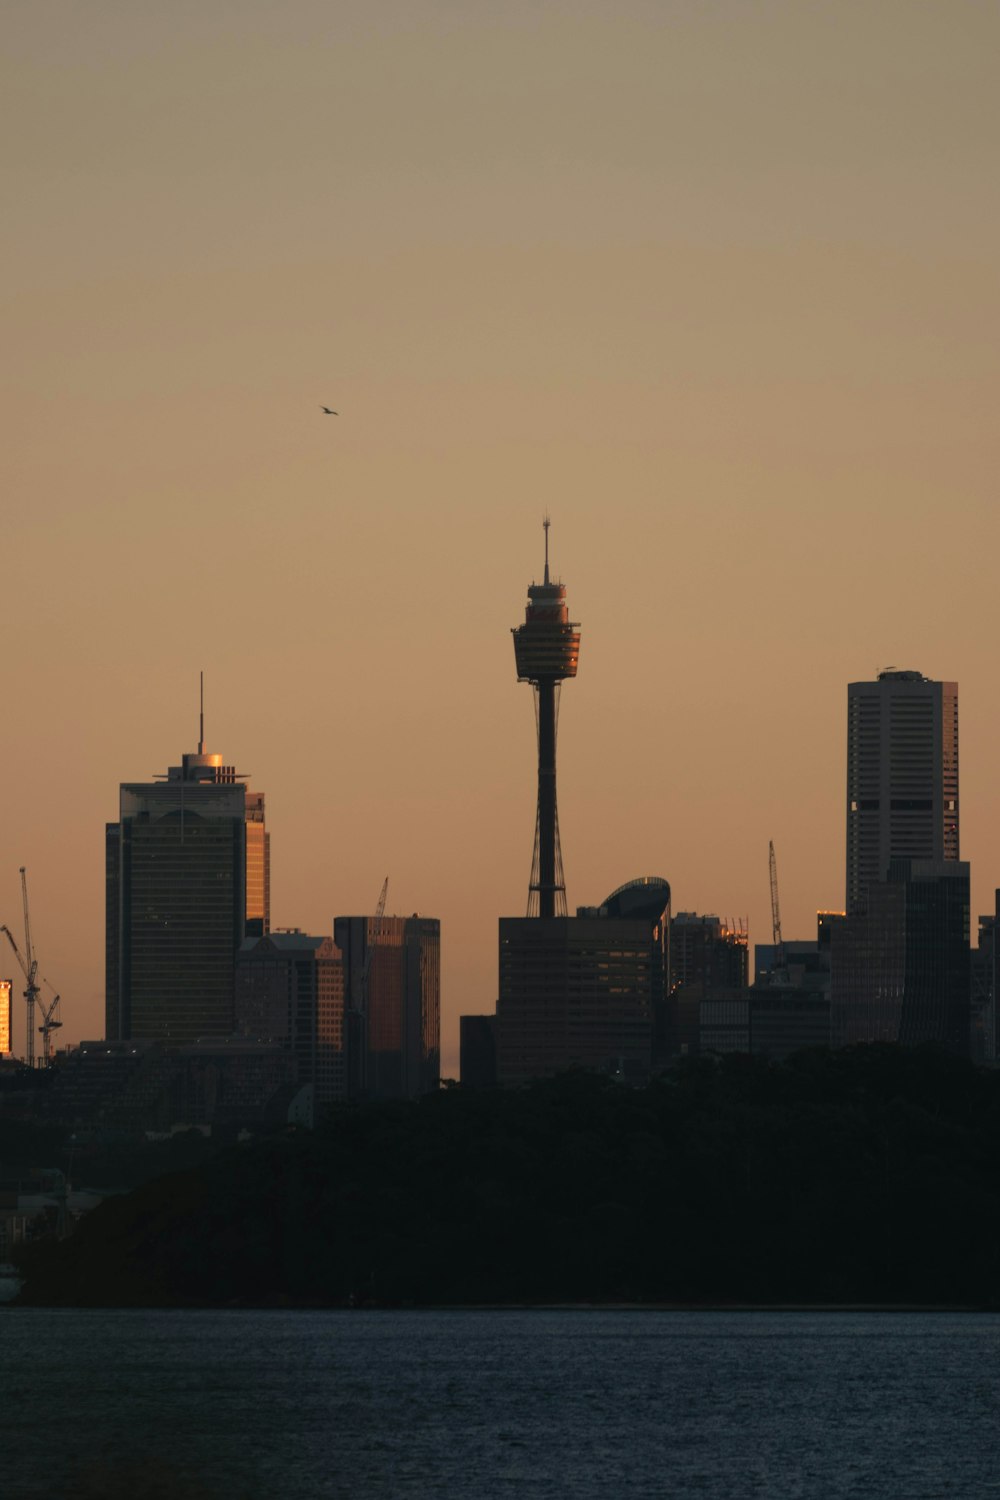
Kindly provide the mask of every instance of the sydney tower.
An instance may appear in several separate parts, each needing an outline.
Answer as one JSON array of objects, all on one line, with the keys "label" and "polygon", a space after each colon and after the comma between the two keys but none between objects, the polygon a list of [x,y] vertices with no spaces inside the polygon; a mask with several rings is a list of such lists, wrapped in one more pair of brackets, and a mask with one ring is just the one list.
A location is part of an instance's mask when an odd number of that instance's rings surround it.
[{"label": "sydney tower", "polygon": [[545,582],[529,586],[525,623],[512,631],[518,680],[531,682],[535,689],[538,739],[538,798],[536,828],[527,915],[548,918],[567,915],[556,798],[556,736],[560,682],[577,674],[580,638],[579,625],[569,622],[565,584],[550,582],[548,547],[549,518],[545,518]]}]

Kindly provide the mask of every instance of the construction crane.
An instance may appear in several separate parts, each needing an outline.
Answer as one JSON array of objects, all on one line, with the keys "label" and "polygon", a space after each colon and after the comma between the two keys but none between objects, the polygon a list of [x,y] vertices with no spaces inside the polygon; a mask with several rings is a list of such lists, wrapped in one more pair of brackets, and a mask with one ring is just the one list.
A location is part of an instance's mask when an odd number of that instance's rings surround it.
[{"label": "construction crane", "polygon": [[29,1069],[34,1067],[34,1005],[40,989],[36,982],[38,962],[33,952],[31,937],[29,909],[25,866],[19,870],[21,880],[24,923],[24,954],[19,948],[9,928],[0,925],[0,933],[5,933],[25,977],[26,985],[23,993],[26,1004],[26,1063]]},{"label": "construction crane", "polygon": [[782,936],[775,850],[773,841],[769,841],[769,868],[774,954],[771,967],[772,982],[784,983],[787,977],[784,948]]},{"label": "construction crane", "polygon": [[47,1007],[44,1000],[39,996],[38,1001],[42,1015],[42,1025],[37,1029],[42,1038],[43,1067],[51,1066],[52,1056],[51,1032],[61,1027],[62,1023],[58,1016],[60,997],[48,979],[42,980],[54,994]]}]

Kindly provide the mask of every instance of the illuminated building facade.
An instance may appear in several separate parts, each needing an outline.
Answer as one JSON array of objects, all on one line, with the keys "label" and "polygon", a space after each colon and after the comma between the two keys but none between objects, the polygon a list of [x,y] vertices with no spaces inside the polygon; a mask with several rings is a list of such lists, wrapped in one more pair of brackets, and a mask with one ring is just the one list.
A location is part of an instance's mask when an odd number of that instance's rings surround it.
[{"label": "illuminated building facade", "polygon": [[262,793],[250,793],[233,766],[224,765],[221,755],[205,753],[203,730],[198,749],[154,782],[121,785],[119,820],[106,829],[106,1032],[109,1039],[157,1040],[174,1045],[233,1033],[235,956],[245,936],[269,932],[269,848]]},{"label": "illuminated building facade", "polygon": [[13,982],[8,979],[0,979],[0,1058],[10,1056],[12,1051],[12,1006]]},{"label": "illuminated building facade", "polygon": [[348,1095],[373,1099],[412,1098],[438,1088],[440,1080],[440,922],[436,919],[414,915],[408,918],[339,916],[334,920],[334,940],[343,954],[347,1013]]},{"label": "illuminated building facade", "polygon": [[959,789],[958,688],[955,682],[933,682],[917,672],[887,669],[874,681],[848,684],[846,887],[848,913],[860,911],[867,886],[886,879],[892,858],[956,862],[959,858]]}]

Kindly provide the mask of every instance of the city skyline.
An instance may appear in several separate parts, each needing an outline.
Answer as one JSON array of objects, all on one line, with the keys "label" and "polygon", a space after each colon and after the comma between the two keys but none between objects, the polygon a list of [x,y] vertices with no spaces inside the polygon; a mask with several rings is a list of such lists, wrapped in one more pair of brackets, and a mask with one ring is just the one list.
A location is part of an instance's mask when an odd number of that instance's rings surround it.
[{"label": "city skyline", "polygon": [[[458,1009],[454,1001],[449,1004],[447,992],[443,990],[442,999],[442,1058],[452,1062],[454,1066],[454,1076],[457,1076],[458,1033]],[[23,1038],[23,1003],[19,1006],[20,997],[16,972],[9,976],[14,980],[13,1027],[15,1039],[19,1037]],[[793,911],[798,907],[809,908],[808,895],[803,902],[803,893],[789,887],[787,881],[783,886],[783,898],[787,908]],[[73,1043],[87,1036],[93,1036],[101,1033],[102,1027],[98,1025],[88,1030],[85,1026],[77,1028],[70,1027],[68,1036],[64,1030],[61,1043]],[[750,940],[766,941],[769,931],[769,923],[765,931],[764,916],[762,913],[756,932],[751,929]],[[727,911],[720,911],[718,903],[714,905],[710,902],[703,902],[700,907],[695,904],[689,904],[689,909],[706,910],[726,917],[733,914]],[[294,925],[302,928],[304,924],[296,919],[296,913],[289,913],[289,926]],[[841,853],[841,863],[840,878],[842,883],[846,857],[846,844]],[[198,756],[184,756],[184,762],[197,760],[201,753],[204,741],[200,738]],[[844,737],[846,742],[849,733],[848,724],[848,714],[844,713]],[[590,903],[574,898],[571,909]],[[868,684],[853,683],[841,686],[855,689]],[[494,922],[497,916],[511,915],[510,912],[498,911],[493,914]],[[973,924],[977,914],[974,898],[972,910]],[[101,1005],[103,1010],[105,996],[102,984],[101,995]],[[216,755],[208,758],[221,763],[222,756]],[[807,936],[809,931],[807,926],[797,936]],[[445,932],[445,940],[442,951],[447,952],[447,932]],[[204,735],[203,719],[198,732]],[[901,675],[892,667],[889,671],[894,675]],[[33,927],[37,927],[37,920],[33,913]],[[275,929],[279,930],[284,923],[278,923]],[[446,1070],[442,1076],[453,1076]],[[940,684],[930,684],[930,686],[939,688]],[[809,914],[814,920],[814,913],[809,910]],[[446,965],[442,963],[443,972],[446,972]],[[163,782],[164,790],[169,782]],[[484,1000],[484,1008],[490,1003]],[[989,904],[983,909],[989,911]],[[720,880],[719,884],[724,884],[725,880]],[[954,687],[958,684],[945,684]],[[684,909],[679,905],[678,910]],[[15,924],[14,931],[18,931]],[[720,874],[725,873],[723,868]],[[841,799],[841,809],[843,804]],[[586,816],[585,809],[583,815]]]},{"label": "city skyline", "polygon": [[55,3],[13,17],[2,102],[15,152],[5,373],[4,641],[0,920],[20,931],[19,865],[28,867],[39,969],[62,993],[63,1041],[100,1033],[103,1014],[103,830],[122,782],[143,781],[195,735],[197,671],[206,669],[208,734],[266,791],[273,846],[272,922],[327,934],[334,912],[372,910],[387,872],[390,912],[430,911],[442,921],[443,1073],[457,1072],[457,1017],[496,1002],[496,916],[521,914],[533,817],[534,725],[511,669],[509,633],[527,576],[541,572],[539,522],[551,510],[554,576],[567,578],[587,638],[580,674],[562,705],[558,807],[571,911],[645,870],[669,879],[676,909],[749,917],[752,942],[769,936],[767,842],[776,842],[786,935],[809,937],[816,910],[844,904],[845,686],[891,664],[959,684],[962,700],[962,856],[971,862],[973,924],[1000,882],[1000,802],[990,755],[999,731],[989,610],[999,521],[994,496],[999,210],[993,186],[999,17],[980,8],[742,6],[548,9],[386,5],[221,5],[173,14]]}]

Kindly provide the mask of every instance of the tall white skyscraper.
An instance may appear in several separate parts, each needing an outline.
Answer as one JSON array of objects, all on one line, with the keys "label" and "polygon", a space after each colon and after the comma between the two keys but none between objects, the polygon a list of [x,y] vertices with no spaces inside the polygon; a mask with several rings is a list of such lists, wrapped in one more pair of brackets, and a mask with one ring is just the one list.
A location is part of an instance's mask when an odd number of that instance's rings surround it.
[{"label": "tall white skyscraper", "polygon": [[933,682],[915,671],[888,669],[871,682],[855,682],[848,685],[847,813],[847,910],[854,913],[862,907],[868,885],[886,878],[891,858],[906,857],[919,860],[954,861],[959,859],[958,685],[953,682]]}]

